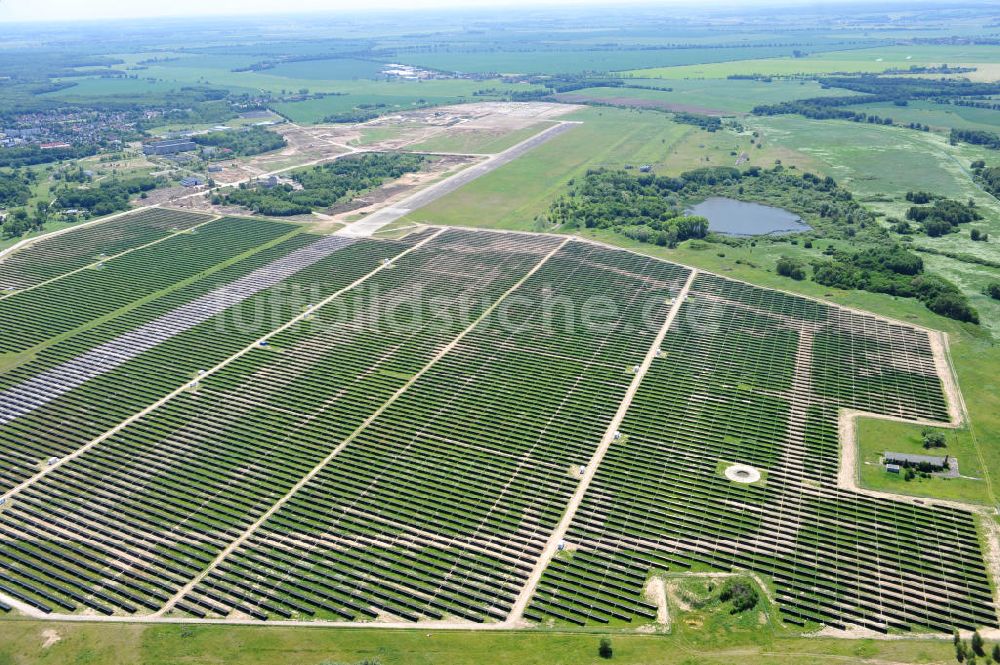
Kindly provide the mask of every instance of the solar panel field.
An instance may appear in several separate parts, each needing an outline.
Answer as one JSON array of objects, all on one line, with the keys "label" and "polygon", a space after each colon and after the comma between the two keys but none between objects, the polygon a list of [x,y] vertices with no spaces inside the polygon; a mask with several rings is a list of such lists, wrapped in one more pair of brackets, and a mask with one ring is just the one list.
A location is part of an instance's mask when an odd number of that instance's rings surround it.
[{"label": "solar panel field", "polygon": [[[941,630],[997,625],[990,579],[974,513],[961,507],[899,500],[846,489],[840,482],[840,430],[846,409],[917,422],[955,420],[943,383],[948,364],[928,331],[577,239],[539,234],[430,229],[395,241],[312,235],[295,224],[156,211],[135,215],[136,226],[83,228],[75,255],[62,236],[26,249],[60,256],[46,274],[26,269],[18,252],[0,262],[0,275],[23,290],[0,300],[0,469],[0,604],[40,616],[85,615],[206,620],[288,620],[448,625],[544,623],[627,626],[650,622],[657,611],[642,595],[649,577],[667,572],[748,570],[768,578],[784,620],[794,625]],[[756,482],[735,482],[723,472],[738,463],[761,472]],[[90,269],[96,250],[112,257]]]},{"label": "solar panel field", "polygon": [[23,289],[97,262],[106,257],[114,256],[163,239],[174,233],[186,230],[211,220],[211,216],[165,209],[152,209],[128,214],[87,227],[73,229],[72,234],[51,235],[40,239],[29,247],[12,254],[0,264],[0,289]]}]

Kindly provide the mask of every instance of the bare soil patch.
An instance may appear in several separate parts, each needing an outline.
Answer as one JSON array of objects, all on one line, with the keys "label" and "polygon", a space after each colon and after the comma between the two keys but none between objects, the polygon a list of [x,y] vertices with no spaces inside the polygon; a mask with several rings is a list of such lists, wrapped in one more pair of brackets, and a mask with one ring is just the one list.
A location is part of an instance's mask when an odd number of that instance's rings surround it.
[{"label": "bare soil patch", "polygon": [[61,636],[55,629],[47,629],[42,631],[41,635],[43,639],[42,648],[43,650],[49,648],[61,640]]}]

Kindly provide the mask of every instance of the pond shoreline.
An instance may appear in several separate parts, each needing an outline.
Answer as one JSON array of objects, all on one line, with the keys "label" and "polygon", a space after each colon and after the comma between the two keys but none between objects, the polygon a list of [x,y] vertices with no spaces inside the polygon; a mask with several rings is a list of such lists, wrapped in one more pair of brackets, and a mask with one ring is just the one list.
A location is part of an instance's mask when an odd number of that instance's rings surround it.
[{"label": "pond shoreline", "polygon": [[702,216],[709,220],[709,231],[732,236],[749,237],[764,235],[785,235],[809,231],[813,228],[804,222],[800,216],[782,208],[718,196],[712,196],[686,210],[687,214]]}]

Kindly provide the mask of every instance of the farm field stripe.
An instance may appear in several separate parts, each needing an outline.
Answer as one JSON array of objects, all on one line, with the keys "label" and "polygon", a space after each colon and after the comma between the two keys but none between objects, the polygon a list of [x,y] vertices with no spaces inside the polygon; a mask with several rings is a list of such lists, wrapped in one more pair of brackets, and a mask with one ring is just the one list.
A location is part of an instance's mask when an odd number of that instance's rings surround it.
[{"label": "farm field stripe", "polygon": [[24,288],[0,296],[0,301],[17,294],[22,294],[59,280],[92,267],[99,263],[116,259],[124,256],[134,251],[144,249],[155,245],[181,234],[187,233],[222,218],[221,216],[215,215],[198,224],[166,235],[148,243],[129,248],[117,254],[107,257],[100,261],[94,261],[88,264]]},{"label": "farm field stripe", "polygon": [[0,427],[42,406],[86,382],[119,366],[176,335],[192,328],[261,291],[270,287],[350,244],[352,240],[328,236],[272,262],[232,282],[216,289],[102,345],[0,393]]},{"label": "farm field stripe", "polygon": [[597,449],[588,463],[585,472],[558,525],[551,535],[505,621],[509,624],[515,624],[523,618],[523,614],[536,589],[547,566],[558,551],[558,545],[565,536],[588,489],[606,453],[614,441],[619,428],[643,379],[657,355],[667,333],[686,298],[698,274],[698,270],[692,270],[679,294],[674,300],[664,322],[647,352],[605,433]]},{"label": "farm field stripe", "polygon": [[[442,358],[458,345],[473,329],[486,319],[516,290],[547,263],[552,257],[571,240],[567,237],[549,252],[462,331],[444,347],[337,446],[252,524],[217,555],[215,559],[198,575],[169,599],[160,610],[151,616],[159,617],[170,610],[180,600],[189,593],[223,561],[246,541],[262,525],[325,467],[346,447]],[[443,230],[431,237],[442,234]]]},{"label": "farm field stripe", "polygon": [[[8,500],[44,477],[67,462],[78,457],[98,444],[114,435],[132,423],[154,411],[188,389],[187,382],[164,397],[119,423],[95,439],[43,469],[31,477],[0,496],[0,500]],[[236,353],[207,370],[202,376],[207,377],[222,369],[259,346],[260,342],[291,327],[310,315],[313,311],[306,311],[291,319],[277,328],[269,331]],[[383,264],[316,304],[316,308],[321,307],[346,292],[356,287],[386,268],[387,264]],[[421,247],[443,233],[446,229],[442,229],[395,256],[392,262]]]}]

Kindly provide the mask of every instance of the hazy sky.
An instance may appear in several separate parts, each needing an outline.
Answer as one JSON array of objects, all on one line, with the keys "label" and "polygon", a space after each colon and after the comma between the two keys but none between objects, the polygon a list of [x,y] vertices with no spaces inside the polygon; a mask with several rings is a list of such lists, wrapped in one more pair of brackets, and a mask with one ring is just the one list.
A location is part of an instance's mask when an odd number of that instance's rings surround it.
[{"label": "hazy sky", "polygon": [[[460,7],[465,8],[504,5],[580,5],[580,0],[465,0],[366,0],[359,2],[348,0],[0,0],[0,21],[64,21],[162,16],[198,16],[227,14],[250,15],[269,13],[287,13],[343,10],[353,12],[367,9]],[[711,0],[707,3],[702,0],[657,0],[656,5],[694,5],[719,4],[733,6],[743,4],[746,0]],[[599,3],[604,6],[619,4],[639,4],[634,0],[582,0],[588,4]],[[828,0],[786,0],[769,4],[807,4],[819,1],[826,5],[833,4]]]}]

